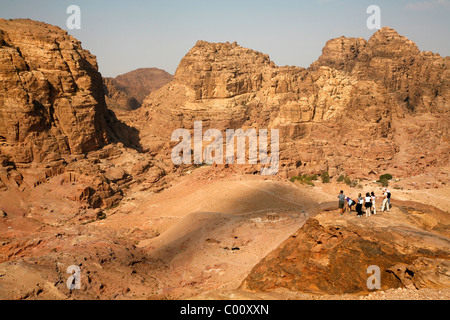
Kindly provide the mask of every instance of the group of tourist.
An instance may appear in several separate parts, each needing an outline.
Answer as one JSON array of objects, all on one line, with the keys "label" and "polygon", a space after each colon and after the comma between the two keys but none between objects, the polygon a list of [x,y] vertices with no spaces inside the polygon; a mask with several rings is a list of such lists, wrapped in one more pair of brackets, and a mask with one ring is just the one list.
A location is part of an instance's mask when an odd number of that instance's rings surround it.
[{"label": "group of tourist", "polygon": [[[340,215],[342,216],[347,209],[348,208],[350,215],[354,204],[356,207],[357,217],[361,218],[363,215],[363,207],[364,205],[366,217],[370,217],[372,214],[375,215],[377,214],[376,207],[376,197],[374,192],[367,192],[364,198],[361,193],[359,193],[356,201],[350,198],[345,196],[344,192],[341,190],[338,196],[339,202]],[[382,195],[383,199],[381,210],[381,213],[385,211],[389,212],[390,206],[390,202],[391,194],[389,190],[385,188]],[[346,207],[345,202],[348,202]]]}]

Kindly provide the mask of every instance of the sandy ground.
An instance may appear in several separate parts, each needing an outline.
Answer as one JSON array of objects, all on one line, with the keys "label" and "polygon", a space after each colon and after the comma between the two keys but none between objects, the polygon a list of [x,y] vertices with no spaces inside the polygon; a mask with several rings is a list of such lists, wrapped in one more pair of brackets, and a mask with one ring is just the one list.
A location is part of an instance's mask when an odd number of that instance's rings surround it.
[{"label": "sandy ground", "polygon": [[450,213],[450,187],[446,187],[437,189],[413,190],[406,190],[408,191],[400,190],[390,190],[395,193],[395,198],[399,200],[407,201],[413,201],[422,203],[434,206],[442,210]]},{"label": "sandy ground", "polygon": [[[379,184],[369,181],[362,182],[363,189],[351,188],[344,184],[334,182],[326,184],[317,181],[314,187],[307,186],[272,177],[229,175],[211,178],[208,169],[199,169],[173,183],[173,187],[153,196],[140,197],[137,193],[133,193],[133,199],[105,221],[98,224],[111,228],[118,228],[142,226],[146,228],[154,228],[159,236],[136,241],[137,246],[145,249],[151,257],[166,264],[154,276],[159,279],[159,293],[170,299],[357,299],[366,299],[367,295],[327,296],[282,292],[253,294],[236,289],[251,270],[254,265],[302,226],[308,217],[313,217],[326,210],[326,221],[338,224],[340,219],[337,208],[337,195],[341,189],[354,199],[360,192],[373,191],[381,198],[382,190]],[[428,200],[431,194],[448,202],[446,189],[423,190],[393,190],[393,203],[397,200],[412,200],[431,204]],[[443,297],[433,289],[429,295],[422,296],[413,290],[409,298],[421,298],[426,299],[430,296]],[[382,299],[391,297],[389,292],[384,295],[375,295],[371,298]],[[381,199],[377,205],[381,206]]]},{"label": "sandy ground", "polygon": [[[301,227],[309,217],[321,218],[323,223],[341,224],[357,218],[350,216],[340,217],[337,208],[337,195],[341,189],[353,199],[359,194],[374,191],[379,198],[383,192],[380,185],[369,180],[361,181],[362,188],[352,188],[342,183],[323,183],[316,181],[313,187],[291,182],[277,177],[267,177],[218,172],[214,172],[214,168],[202,167],[184,176],[178,177],[171,183],[171,187],[159,193],[151,193],[142,185],[132,185],[119,206],[106,211],[107,219],[89,223],[89,230],[105,234],[113,234],[121,239],[133,243],[150,257],[154,264],[150,277],[157,282],[157,296],[166,299],[441,299],[450,299],[449,290],[419,290],[411,289],[372,293],[371,295],[345,295],[333,296],[292,292],[281,290],[268,293],[255,293],[243,292],[237,289],[255,265]],[[0,200],[11,214],[7,223],[0,224],[1,232],[9,233],[13,232],[19,237],[36,229],[33,212],[44,211],[49,215],[41,217],[50,225],[54,223],[55,215],[62,218],[56,223],[64,228],[64,220],[72,209],[69,203],[60,204],[45,196],[51,189],[52,185],[42,185],[29,195],[31,199],[17,198],[13,194],[2,193]],[[415,180],[408,179],[407,186],[416,184],[414,188],[393,189],[396,185],[400,188],[403,181],[398,181],[389,188],[393,195],[393,201],[408,201],[412,203],[433,205],[449,214],[449,187],[442,184],[435,186],[427,184],[428,177],[420,177]],[[24,210],[14,210],[14,201],[20,201],[25,209],[29,199],[34,201],[28,219],[23,219]],[[390,223],[388,218],[370,221],[371,226]],[[418,221],[433,226],[440,221]],[[140,298],[130,293],[129,298]],[[20,225],[15,221],[26,221]],[[376,206],[382,206],[379,200]],[[59,208],[66,208],[62,213]]]},{"label": "sandy ground", "polygon": [[264,178],[260,176],[249,176],[233,175],[211,180],[206,170],[200,169],[181,179],[169,189],[149,197],[133,192],[133,197],[106,220],[96,223],[100,227],[104,227],[119,230],[140,228],[144,230],[153,229],[159,237],[138,238],[135,245],[146,250],[150,257],[165,265],[154,276],[160,280],[160,293],[170,298],[188,298],[196,294],[219,289],[230,290],[239,286],[255,264],[304,224],[307,218],[313,216],[322,209],[329,208],[333,205],[331,197],[318,191],[275,178]]}]

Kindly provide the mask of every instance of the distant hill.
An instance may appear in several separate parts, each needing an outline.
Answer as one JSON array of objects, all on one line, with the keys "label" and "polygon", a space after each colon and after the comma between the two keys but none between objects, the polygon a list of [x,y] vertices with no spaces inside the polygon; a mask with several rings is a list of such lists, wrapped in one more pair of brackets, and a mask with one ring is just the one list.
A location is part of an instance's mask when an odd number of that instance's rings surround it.
[{"label": "distant hill", "polygon": [[156,68],[141,68],[136,70],[120,75],[115,78],[104,78],[103,81],[104,85],[105,97],[107,104],[110,108],[116,108],[128,110],[133,110],[139,108],[142,104],[144,99],[152,92],[157,90],[172,80],[173,76],[166,71]]}]

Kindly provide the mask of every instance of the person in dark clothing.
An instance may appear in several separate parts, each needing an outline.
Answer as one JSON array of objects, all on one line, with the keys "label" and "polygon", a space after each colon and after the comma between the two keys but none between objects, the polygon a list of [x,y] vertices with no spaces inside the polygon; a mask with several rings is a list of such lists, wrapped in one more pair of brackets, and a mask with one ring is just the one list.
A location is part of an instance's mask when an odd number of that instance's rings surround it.
[{"label": "person in dark clothing", "polygon": [[363,214],[362,207],[364,202],[364,198],[363,198],[361,193],[359,193],[356,206],[357,216],[357,217],[361,218]]},{"label": "person in dark clothing", "polygon": [[340,215],[342,216],[344,212],[345,208],[345,196],[343,191],[341,189],[339,196],[338,194],[339,203]]}]

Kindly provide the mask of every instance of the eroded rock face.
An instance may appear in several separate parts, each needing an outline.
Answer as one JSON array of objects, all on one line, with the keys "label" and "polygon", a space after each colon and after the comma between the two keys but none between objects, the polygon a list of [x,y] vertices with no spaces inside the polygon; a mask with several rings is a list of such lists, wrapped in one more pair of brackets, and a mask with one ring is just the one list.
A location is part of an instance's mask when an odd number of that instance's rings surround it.
[{"label": "eroded rock face", "polygon": [[[378,265],[382,262],[382,268],[390,267],[389,261],[402,262],[402,256],[388,247],[384,248],[373,239],[368,238],[362,239],[348,231],[338,227],[323,227],[316,219],[310,219],[297,233],[293,235],[276,250],[263,259],[252,271],[242,284],[243,289],[253,291],[268,291],[277,288],[287,288],[294,291],[304,291],[328,293],[352,293],[364,291],[366,287],[366,268],[376,260]],[[399,286],[395,277],[389,277],[387,282],[391,286]],[[384,265],[387,257],[388,265]],[[385,259],[381,260],[382,255]]]},{"label": "eroded rock face", "polygon": [[317,219],[309,219],[304,226],[291,236],[280,246],[257,264],[243,282],[240,288],[250,291],[269,291],[279,288],[286,288],[293,291],[328,294],[359,293],[371,291],[366,282],[373,271],[368,274],[368,266],[377,266],[380,270],[380,289],[385,290],[398,287],[433,288],[448,288],[448,278],[450,274],[448,270],[448,238],[440,238],[429,232],[396,226],[368,227],[369,222],[360,225],[354,221],[344,226],[340,225],[321,224]]},{"label": "eroded rock face", "polygon": [[13,163],[49,162],[60,160],[64,155],[84,153],[98,149],[108,141],[107,129],[105,120],[107,116],[102,87],[102,78],[98,71],[96,57],[83,49],[78,41],[59,28],[46,24],[29,20],[0,20],[0,26],[0,137],[2,141],[0,153],[8,156]]},{"label": "eroded rock face", "polygon": [[[383,27],[367,41],[361,38],[341,38],[330,40],[326,45],[320,58],[307,69],[295,67],[278,67],[264,54],[229,43],[216,44],[199,41],[182,60],[171,83],[151,95],[145,100],[139,117],[145,118],[147,123],[141,133],[144,138],[158,136],[167,142],[175,128],[192,128],[194,120],[203,120],[204,129],[252,128],[263,129],[277,128],[281,130],[281,174],[287,176],[328,171],[332,176],[340,172],[363,177],[388,171],[397,176],[415,175],[448,166],[449,152],[448,138],[449,134],[450,58],[427,52],[420,52],[415,44],[392,29]],[[427,146],[434,145],[432,152]]]},{"label": "eroded rock face", "polygon": [[82,48],[79,41],[68,35],[66,31],[54,26],[30,20],[0,20],[0,190],[5,191],[9,189],[31,190],[55,176],[64,174],[70,178],[63,180],[58,188],[68,190],[68,197],[75,201],[95,207],[108,207],[119,202],[122,196],[120,184],[130,181],[130,176],[117,176],[112,180],[102,174],[103,167],[99,167],[100,160],[119,155],[128,147],[140,151],[139,139],[137,130],[126,125],[118,120],[113,112],[106,108],[102,79],[97,67],[96,57]]},{"label": "eroded rock face", "polygon": [[139,102],[134,97],[130,96],[120,84],[113,78],[104,78],[103,81],[104,85],[105,97],[106,102],[109,108],[113,109],[117,109],[132,110],[139,108],[140,106]]},{"label": "eroded rock face", "polygon": [[203,41],[198,41],[197,43],[181,61],[175,75],[175,80],[185,84],[194,89],[195,95],[194,100],[225,98],[231,98],[235,96],[257,91],[261,89],[262,79],[261,69],[265,67],[274,67],[268,56],[258,52],[238,46],[236,42],[231,44],[211,43]]},{"label": "eroded rock face", "polygon": [[138,109],[142,104],[144,99],[152,92],[157,90],[165,85],[173,79],[172,75],[163,70],[155,68],[141,68],[116,77],[116,78],[103,78],[105,93],[105,97],[108,107],[115,109],[128,110]]}]

